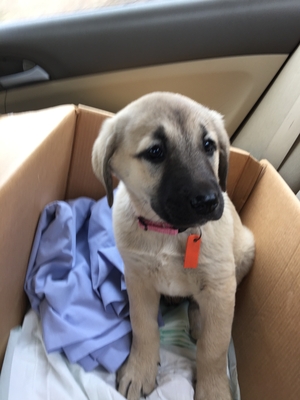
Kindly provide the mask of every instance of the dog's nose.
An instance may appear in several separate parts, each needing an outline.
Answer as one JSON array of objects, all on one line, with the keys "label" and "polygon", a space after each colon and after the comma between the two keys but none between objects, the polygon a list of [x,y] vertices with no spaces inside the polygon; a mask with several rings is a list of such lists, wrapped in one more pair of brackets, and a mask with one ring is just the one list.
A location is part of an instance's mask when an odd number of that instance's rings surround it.
[{"label": "dog's nose", "polygon": [[219,203],[217,193],[213,192],[202,195],[198,195],[190,199],[190,202],[191,206],[199,212],[204,214],[213,212],[217,207]]}]

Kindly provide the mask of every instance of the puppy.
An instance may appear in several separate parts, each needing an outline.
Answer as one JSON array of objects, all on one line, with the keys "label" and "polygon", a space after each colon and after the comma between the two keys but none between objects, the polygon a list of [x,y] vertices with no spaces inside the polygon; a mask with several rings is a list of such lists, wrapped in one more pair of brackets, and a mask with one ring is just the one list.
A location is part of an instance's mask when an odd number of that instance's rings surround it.
[{"label": "puppy", "polygon": [[114,201],[113,220],[116,242],[125,264],[125,277],[128,291],[133,338],[130,355],[118,373],[119,392],[130,400],[138,400],[141,395],[147,395],[154,389],[159,361],[159,333],[157,320],[160,296],[191,297],[189,313],[191,332],[197,343],[197,381],[194,399],[199,400],[230,400],[231,396],[226,370],[228,349],[234,311],[236,287],[250,268],[254,258],[255,246],[252,234],[242,223],[226,193],[226,186],[229,152],[229,140],[220,115],[186,97],[176,94],[159,92],[146,95],[130,104],[110,119],[105,121],[93,148],[92,161],[94,172],[106,188],[109,205],[113,204],[112,173],[120,180],[120,186]]}]

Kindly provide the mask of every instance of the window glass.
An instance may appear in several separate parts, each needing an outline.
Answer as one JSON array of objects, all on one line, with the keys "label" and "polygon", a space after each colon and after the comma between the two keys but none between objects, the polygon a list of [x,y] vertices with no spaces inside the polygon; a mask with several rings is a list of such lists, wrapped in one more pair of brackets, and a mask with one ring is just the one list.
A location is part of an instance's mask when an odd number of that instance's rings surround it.
[{"label": "window glass", "polygon": [[56,15],[96,9],[106,7],[119,6],[142,3],[152,3],[158,0],[0,0],[0,22],[4,22],[28,19],[35,19],[41,17],[50,17]]}]

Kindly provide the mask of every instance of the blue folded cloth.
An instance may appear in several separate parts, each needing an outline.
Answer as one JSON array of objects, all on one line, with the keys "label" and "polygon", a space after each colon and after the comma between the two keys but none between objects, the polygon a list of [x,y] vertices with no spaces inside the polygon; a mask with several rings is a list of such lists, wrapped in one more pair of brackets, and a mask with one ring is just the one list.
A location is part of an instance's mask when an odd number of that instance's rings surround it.
[{"label": "blue folded cloth", "polygon": [[96,201],[85,197],[69,201],[55,201],[46,206],[41,215],[33,245],[26,278],[25,289],[34,310],[40,315],[45,346],[48,352],[61,351],[73,363],[79,363],[87,372],[100,365],[114,373],[128,356],[131,342],[131,327],[129,319],[129,305],[123,273],[124,269],[123,262],[116,247],[113,234],[111,209],[108,207],[106,198]]}]

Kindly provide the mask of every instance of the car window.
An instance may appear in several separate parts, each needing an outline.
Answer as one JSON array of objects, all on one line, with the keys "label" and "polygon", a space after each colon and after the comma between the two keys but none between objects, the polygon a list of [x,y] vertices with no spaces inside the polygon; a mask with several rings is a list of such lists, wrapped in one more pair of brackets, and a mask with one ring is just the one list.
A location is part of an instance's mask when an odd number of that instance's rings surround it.
[{"label": "car window", "polygon": [[54,0],[50,1],[46,0],[21,0],[17,1],[7,0],[0,0],[0,23],[5,22],[30,19],[34,19],[42,17],[50,17],[56,15],[92,10],[96,10],[100,8],[104,8],[118,6],[122,6],[146,3],[175,1],[173,0],[95,0],[79,0],[75,1],[67,0]]}]

